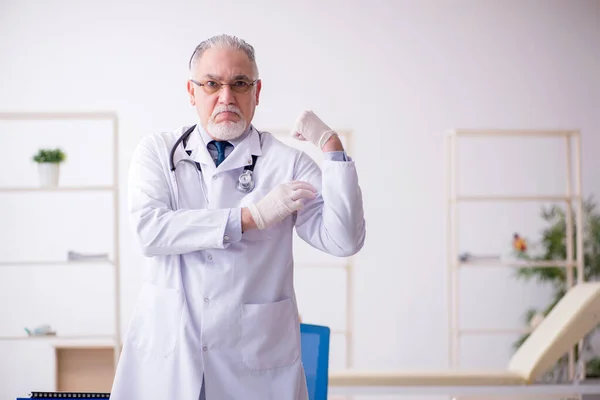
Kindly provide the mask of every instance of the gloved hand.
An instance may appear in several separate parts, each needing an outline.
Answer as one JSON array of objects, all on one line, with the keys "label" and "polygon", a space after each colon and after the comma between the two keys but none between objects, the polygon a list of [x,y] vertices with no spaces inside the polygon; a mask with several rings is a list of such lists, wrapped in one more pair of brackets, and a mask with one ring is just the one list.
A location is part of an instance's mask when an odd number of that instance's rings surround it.
[{"label": "gloved hand", "polygon": [[294,127],[291,132],[291,135],[295,138],[302,141],[309,141],[316,145],[321,150],[329,138],[337,133],[324,123],[313,111],[305,110],[298,118]]},{"label": "gloved hand", "polygon": [[279,222],[283,220],[294,212],[302,208],[304,204],[302,199],[315,199],[317,190],[307,182],[295,181],[291,182],[285,183],[279,185],[273,189],[263,198],[255,204],[249,206],[248,208],[256,224],[258,229],[264,229],[275,223]]}]

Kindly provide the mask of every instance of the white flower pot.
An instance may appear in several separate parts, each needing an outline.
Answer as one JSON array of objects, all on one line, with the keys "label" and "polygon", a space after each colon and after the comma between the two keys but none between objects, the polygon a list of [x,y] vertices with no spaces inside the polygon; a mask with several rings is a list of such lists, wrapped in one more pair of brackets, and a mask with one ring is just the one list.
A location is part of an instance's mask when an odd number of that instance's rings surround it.
[{"label": "white flower pot", "polygon": [[43,187],[57,187],[59,182],[59,163],[44,162],[38,163],[38,167],[40,186]]}]

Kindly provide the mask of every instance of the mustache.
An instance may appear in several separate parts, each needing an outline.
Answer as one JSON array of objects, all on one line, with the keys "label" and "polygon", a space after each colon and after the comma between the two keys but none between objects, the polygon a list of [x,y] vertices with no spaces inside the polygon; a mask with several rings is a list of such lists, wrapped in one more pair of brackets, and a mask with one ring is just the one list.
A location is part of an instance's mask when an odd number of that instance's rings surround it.
[{"label": "mustache", "polygon": [[212,116],[211,114],[211,119],[213,119],[219,114],[223,112],[232,112],[234,113],[241,118],[243,118],[241,111],[239,108],[233,105],[225,105],[221,106],[217,106],[213,111]]}]

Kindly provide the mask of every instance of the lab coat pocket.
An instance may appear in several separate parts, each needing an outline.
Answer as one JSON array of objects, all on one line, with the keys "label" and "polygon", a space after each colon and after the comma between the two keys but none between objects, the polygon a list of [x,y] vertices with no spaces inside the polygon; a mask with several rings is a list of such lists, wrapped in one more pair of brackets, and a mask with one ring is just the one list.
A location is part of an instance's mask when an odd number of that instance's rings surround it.
[{"label": "lab coat pocket", "polygon": [[130,338],[134,347],[153,356],[166,357],[174,351],[179,334],[183,309],[183,297],[181,292],[177,290],[163,287],[150,283],[145,283],[142,288],[130,322]]},{"label": "lab coat pocket", "polygon": [[275,239],[279,237],[279,230],[280,224],[276,224],[262,230],[256,229],[252,229],[248,231],[242,233],[242,241],[255,242]]},{"label": "lab coat pocket", "polygon": [[300,356],[299,341],[299,323],[294,302],[289,298],[275,303],[257,304],[246,304],[242,305],[241,326],[241,348],[243,360],[247,367],[254,370],[262,370],[286,367],[295,363]]}]

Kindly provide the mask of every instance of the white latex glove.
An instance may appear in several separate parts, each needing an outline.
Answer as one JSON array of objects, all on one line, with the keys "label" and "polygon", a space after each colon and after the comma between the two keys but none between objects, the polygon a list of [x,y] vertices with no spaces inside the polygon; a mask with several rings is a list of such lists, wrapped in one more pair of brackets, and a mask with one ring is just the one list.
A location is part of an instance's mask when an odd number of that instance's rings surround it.
[{"label": "white latex glove", "polygon": [[336,134],[336,132],[323,122],[312,110],[304,110],[297,120],[295,125],[290,134],[295,138],[302,141],[309,141],[314,144],[320,149],[322,149],[324,145],[330,137]]},{"label": "white latex glove", "polygon": [[302,208],[304,204],[302,199],[314,199],[317,191],[313,186],[306,182],[296,181],[285,183],[279,185],[273,189],[263,198],[255,204],[249,206],[248,208],[258,228],[262,230],[273,224],[283,220],[294,212]]}]

